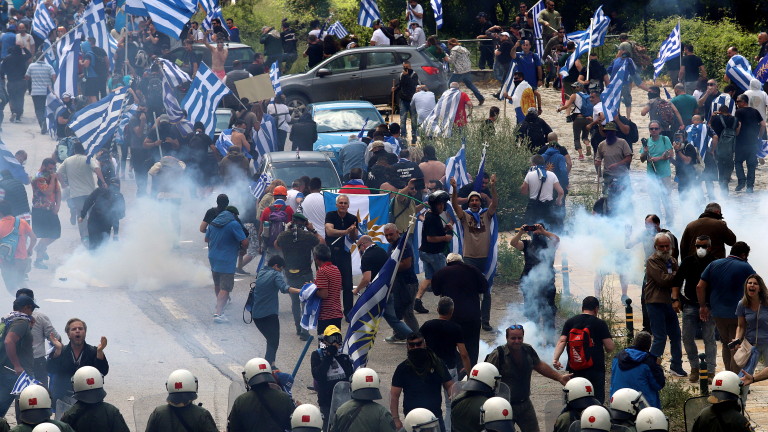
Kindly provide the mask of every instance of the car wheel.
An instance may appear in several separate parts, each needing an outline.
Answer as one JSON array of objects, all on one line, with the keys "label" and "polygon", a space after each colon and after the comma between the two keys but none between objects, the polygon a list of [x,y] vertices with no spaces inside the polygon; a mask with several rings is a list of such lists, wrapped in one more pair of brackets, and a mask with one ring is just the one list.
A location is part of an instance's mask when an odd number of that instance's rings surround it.
[{"label": "car wheel", "polygon": [[307,109],[308,101],[304,96],[294,94],[287,96],[286,105],[288,106],[292,121],[298,120],[298,119]]}]

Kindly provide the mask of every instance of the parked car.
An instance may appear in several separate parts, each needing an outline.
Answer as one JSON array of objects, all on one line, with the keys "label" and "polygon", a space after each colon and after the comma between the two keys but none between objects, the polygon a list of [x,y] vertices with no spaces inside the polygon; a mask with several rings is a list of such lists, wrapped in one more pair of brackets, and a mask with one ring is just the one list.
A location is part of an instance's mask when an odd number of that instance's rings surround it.
[{"label": "parked car", "polygon": [[[232,63],[236,60],[240,60],[245,65],[252,63],[256,52],[250,46],[239,43],[226,43],[225,45],[229,51],[225,63],[225,69],[228,73],[232,68]],[[211,53],[207,47],[201,43],[194,43],[193,50],[207,66],[211,67]],[[171,51],[162,57],[174,62],[180,59],[184,56],[184,48],[180,47]]]},{"label": "parked car", "polygon": [[257,172],[260,174],[267,173],[272,179],[280,179],[290,185],[292,181],[303,176],[316,177],[320,178],[324,188],[332,188],[337,189],[341,187],[341,181],[335,168],[328,156],[321,152],[307,152],[282,151],[278,152],[271,152],[264,155]]},{"label": "parked car", "polygon": [[227,108],[217,108],[215,112],[215,120],[214,137],[213,139],[215,143],[218,139],[221,131],[229,128],[229,123],[232,117],[232,110]]},{"label": "parked car", "polygon": [[340,170],[338,155],[342,147],[348,143],[350,135],[357,135],[365,125],[366,133],[385,121],[374,105],[366,101],[335,101],[314,103],[308,106],[313,119],[317,124],[318,139],[313,146],[313,150],[325,153],[333,162],[339,172]]},{"label": "parked car", "polygon": [[308,72],[281,77],[281,86],[294,119],[302,114],[310,103],[340,100],[363,100],[376,104],[391,104],[393,80],[397,80],[402,71],[402,63],[406,60],[410,61],[420,80],[424,84],[439,97],[448,87],[448,76],[439,60],[434,58],[421,47],[399,46],[375,46],[343,50],[317,65]]}]

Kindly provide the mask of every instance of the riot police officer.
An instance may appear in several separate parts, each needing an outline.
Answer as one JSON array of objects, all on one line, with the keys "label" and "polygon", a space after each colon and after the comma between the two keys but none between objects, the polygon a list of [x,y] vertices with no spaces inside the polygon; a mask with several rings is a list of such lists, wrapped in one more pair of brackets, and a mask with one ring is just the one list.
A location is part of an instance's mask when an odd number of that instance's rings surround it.
[{"label": "riot police officer", "polygon": [[584,409],[579,422],[572,424],[571,431],[578,430],[575,426],[579,424],[581,432],[610,432],[611,428],[610,414],[608,410],[601,405],[593,405]]},{"label": "riot police officer", "polygon": [[481,409],[480,420],[485,432],[515,432],[512,408],[510,402],[501,397],[493,397],[486,400]]},{"label": "riot police officer", "polygon": [[103,401],[106,395],[104,388],[104,376],[93,366],[83,366],[76,371],[72,378],[72,383],[74,392],[73,396],[78,402],[65,412],[61,418],[61,421],[70,425],[79,432],[129,432],[128,426],[119,410],[111,404]]},{"label": "riot police officer", "polygon": [[[724,371],[714,375],[709,401],[712,405],[702,410],[692,427],[692,432],[746,432],[751,430],[748,420],[742,415],[740,402],[741,386],[741,381],[735,373],[728,371]],[[640,432],[640,426],[637,431]]]},{"label": "riot police officer", "polygon": [[404,427],[407,432],[440,432],[441,430],[438,418],[429,410],[424,408],[414,408],[408,413],[404,419],[403,424]]},{"label": "riot police officer", "polygon": [[558,417],[555,424],[554,432],[567,432],[573,422],[579,421],[582,413],[587,407],[600,404],[594,395],[594,389],[591,383],[588,379],[581,377],[574,377],[566,383],[563,389],[564,394],[565,406]]},{"label": "riot police officer", "polygon": [[188,370],[180,369],[172,372],[169,376],[166,383],[167,397],[167,404],[156,407],[150,416],[147,426],[146,432],[219,432],[209,411],[191,402],[197,399],[198,379]]},{"label": "riot police officer", "polygon": [[351,399],[339,407],[336,411],[331,425],[330,432],[395,432],[396,430],[391,414],[388,410],[374,401],[382,398],[379,388],[380,384],[379,375],[371,368],[358,368],[352,376],[351,387]]},{"label": "riot police officer", "polygon": [[638,432],[668,432],[669,428],[669,423],[667,418],[662,411],[654,407],[648,407],[641,410],[638,414],[636,421],[636,427]]},{"label": "riot police officer", "polygon": [[23,390],[19,396],[19,406],[20,412],[17,426],[10,430],[13,432],[31,432],[38,425],[46,422],[51,423],[58,427],[61,432],[74,432],[74,430],[68,425],[59,421],[50,419],[52,413],[51,406],[51,398],[48,392],[43,386],[37,385],[30,385]]},{"label": "riot police officer", "polygon": [[291,416],[291,432],[322,432],[323,424],[323,419],[319,408],[310,404],[302,404],[296,408]]},{"label": "riot police officer", "polygon": [[291,427],[291,415],[294,410],[294,405],[289,395],[281,390],[271,386],[275,381],[270,364],[264,358],[255,358],[248,361],[245,366],[243,375],[248,391],[237,398],[234,403],[228,418],[227,431],[232,432],[246,432],[256,430],[267,432],[282,432]]},{"label": "riot police officer", "polygon": [[622,427],[627,432],[636,432],[635,421],[639,412],[643,409],[649,406],[647,401],[644,397],[641,392],[630,388],[623,388],[618,390],[611,396],[609,409],[611,417],[611,421],[613,425]]},{"label": "riot police officer", "polygon": [[490,397],[493,397],[501,377],[497,368],[492,363],[481,362],[474,366],[469,373],[467,380],[463,385],[463,392],[459,393],[451,402],[451,421],[452,431],[457,432],[480,432],[482,428],[479,420],[482,406]]}]

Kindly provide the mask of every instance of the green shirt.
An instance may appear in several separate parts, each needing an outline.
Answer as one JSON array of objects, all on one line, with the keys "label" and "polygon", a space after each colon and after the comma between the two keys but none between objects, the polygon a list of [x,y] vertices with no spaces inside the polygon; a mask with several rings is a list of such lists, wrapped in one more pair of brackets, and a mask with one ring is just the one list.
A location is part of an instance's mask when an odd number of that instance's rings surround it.
[{"label": "green shirt", "polygon": [[[174,407],[170,405],[162,405],[157,407],[151,414],[147,425],[146,432],[218,432],[218,429],[210,413],[205,409],[193,403],[183,407]],[[181,418],[182,420],[194,430],[190,430],[184,427]]]},{"label": "green shirt", "polygon": [[695,109],[697,108],[697,100],[693,96],[686,94],[681,94],[671,99],[670,101],[677,109],[683,121],[686,126],[691,124],[691,118],[693,117]]},{"label": "green shirt", "polygon": [[659,134],[658,140],[653,140],[650,136],[648,139],[648,147],[641,146],[641,156],[647,152],[649,156],[647,163],[647,173],[660,178],[671,176],[671,165],[669,159],[653,162],[649,161],[651,157],[660,157],[666,152],[673,149],[672,145],[668,137]]},{"label": "green shirt", "polygon": [[[11,429],[11,432],[32,432],[37,425],[32,425],[21,423]],[[51,423],[59,427],[62,432],[76,432],[69,425],[57,420],[48,420],[42,423]]]},{"label": "green shirt", "polygon": [[352,399],[341,405],[333,415],[334,417],[333,426],[330,432],[395,432],[396,430],[393,419],[389,410],[377,403],[372,401],[363,401]]},{"label": "green shirt", "polygon": [[70,425],[78,432],[130,432],[122,415],[118,409],[109,403],[104,402],[93,404],[88,404],[78,401],[62,415],[61,421]]},{"label": "green shirt", "polygon": [[482,406],[488,399],[486,395],[475,392],[463,392],[456,397],[451,405],[451,420],[452,432],[482,432],[484,429],[480,422],[480,410]]}]

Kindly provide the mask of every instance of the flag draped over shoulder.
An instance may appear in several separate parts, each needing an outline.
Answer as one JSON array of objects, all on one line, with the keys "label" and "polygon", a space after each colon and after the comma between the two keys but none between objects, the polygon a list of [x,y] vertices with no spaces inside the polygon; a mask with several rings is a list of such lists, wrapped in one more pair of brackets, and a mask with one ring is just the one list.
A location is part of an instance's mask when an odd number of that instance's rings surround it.
[{"label": "flag draped over shoulder", "polygon": [[666,62],[670,60],[681,56],[681,43],[680,24],[678,23],[669,36],[661,45],[657,59],[653,60],[654,70],[654,80],[660,74]]},{"label": "flag draped over shoulder", "polygon": [[198,121],[202,122],[205,127],[206,133],[213,137],[215,122],[215,110],[219,102],[224,95],[232,93],[227,87],[210,69],[205,63],[200,62],[199,68],[182,103],[182,107],[187,111],[187,118],[194,123]]},{"label": "flag draped over shoulder", "polygon": [[741,90],[746,91],[750,89],[749,85],[751,80],[756,77],[752,74],[750,63],[742,56],[737,54],[730,58],[726,65],[726,75],[732,83],[736,84]]},{"label": "flag draped over shoulder", "polygon": [[460,89],[449,88],[441,96],[432,110],[425,119],[422,126],[427,137],[450,137],[452,132],[453,125],[460,101],[461,93]]},{"label": "flag draped over shoulder", "polygon": [[768,79],[768,55],[765,55],[758,63],[754,69],[753,74],[761,83],[765,83]]},{"label": "flag draped over shoulder", "polygon": [[709,149],[711,138],[708,125],[701,123],[699,124],[692,124],[686,127],[686,132],[687,140],[693,144],[697,149],[702,159],[704,158],[705,154]]},{"label": "flag draped over shoulder", "polygon": [[29,177],[24,168],[0,138],[0,171],[4,170],[8,170],[15,179],[25,184],[29,184],[30,182]]},{"label": "flag draped over shoulder", "polygon": [[[567,35],[567,38],[576,44],[575,50],[567,59],[565,65],[561,68],[559,74],[563,77],[568,77],[569,71],[580,57],[589,51],[590,44],[592,48],[600,46],[604,44],[605,39],[610,22],[610,19],[604,13],[601,5],[595,12],[591,21],[591,27],[584,31],[574,32]],[[590,28],[591,30],[591,38],[590,35]]]},{"label": "flag draped over shoulder", "polygon": [[249,188],[251,193],[257,201],[261,199],[272,180],[270,175],[267,173],[262,173],[256,181],[252,182]]}]

